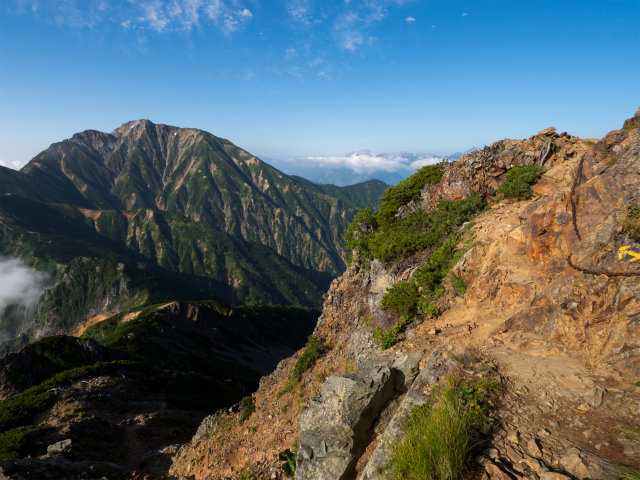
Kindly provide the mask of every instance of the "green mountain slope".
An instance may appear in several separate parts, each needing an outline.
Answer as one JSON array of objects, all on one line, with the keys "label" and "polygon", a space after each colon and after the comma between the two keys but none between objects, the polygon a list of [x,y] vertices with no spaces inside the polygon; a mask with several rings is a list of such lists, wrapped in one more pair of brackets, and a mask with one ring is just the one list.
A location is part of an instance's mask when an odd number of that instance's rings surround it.
[{"label": "green mountain slope", "polygon": [[317,306],[331,279],[344,269],[342,232],[357,210],[376,203],[387,185],[375,180],[347,187],[314,184],[302,178],[288,176],[234,145],[201,130],[176,128],[143,120],[128,123],[111,133],[88,130],[56,144],[39,154],[19,172],[0,167],[0,254],[20,257],[36,268],[54,272],[59,282],[42,296],[33,330],[24,338],[31,339],[46,334],[66,333],[95,314],[158,302],[211,299],[231,304],[280,304]]},{"label": "green mountain slope", "polygon": [[[196,129],[182,129],[141,120],[127,123],[110,134],[90,130],[74,135],[71,139],[55,144],[35,157],[21,172],[32,182],[50,185],[45,201],[99,209],[129,210],[148,209],[164,211],[184,216],[189,220],[205,224],[240,238],[266,245],[298,266],[337,275],[344,269],[344,252],[341,234],[357,209],[377,202],[385,186],[382,182],[367,182],[358,186],[340,188],[314,184],[303,179],[286,175],[228,141]],[[12,183],[23,184],[22,180],[1,177],[6,184],[2,191],[39,200],[21,188],[13,188]]]}]

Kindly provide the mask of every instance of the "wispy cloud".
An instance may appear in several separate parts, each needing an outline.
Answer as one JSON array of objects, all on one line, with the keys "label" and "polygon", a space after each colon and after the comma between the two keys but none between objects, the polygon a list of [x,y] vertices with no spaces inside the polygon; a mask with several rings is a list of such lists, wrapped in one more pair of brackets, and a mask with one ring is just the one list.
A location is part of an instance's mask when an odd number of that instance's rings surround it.
[{"label": "wispy cloud", "polygon": [[405,19],[405,21],[408,23],[412,23],[416,21],[416,19],[412,16],[410,16]]},{"label": "wispy cloud", "polygon": [[250,10],[241,6],[236,7],[236,1],[231,7],[221,0],[149,0],[138,3],[143,13],[135,20],[158,32],[163,32],[169,30],[178,30],[189,31],[193,28],[200,26],[201,21],[213,21],[224,33],[232,33],[248,22],[254,16]]},{"label": "wispy cloud", "polygon": [[87,1],[83,0],[16,0],[16,12],[24,14],[28,13],[39,16],[60,26],[77,29],[90,29],[105,24],[114,23],[126,30],[132,29],[138,31],[150,30],[160,33],[176,31],[190,31],[207,23],[212,23],[223,32],[229,34],[239,29],[250,21],[253,16],[252,12],[242,4],[241,0],[128,0],[124,2],[115,2],[108,0]]},{"label": "wispy cloud", "polygon": [[295,24],[309,25],[313,19],[312,13],[313,9],[313,0],[287,0],[285,4],[286,11]]},{"label": "wispy cloud", "polygon": [[[399,6],[412,1],[410,0],[349,0],[345,2],[345,9],[336,16],[333,29],[336,38],[340,46],[349,51],[354,52],[364,45],[374,43],[376,38],[371,32],[374,25],[379,23],[385,19],[388,15],[389,8],[393,6]],[[414,17],[410,16],[405,19],[408,23],[415,21]]]}]

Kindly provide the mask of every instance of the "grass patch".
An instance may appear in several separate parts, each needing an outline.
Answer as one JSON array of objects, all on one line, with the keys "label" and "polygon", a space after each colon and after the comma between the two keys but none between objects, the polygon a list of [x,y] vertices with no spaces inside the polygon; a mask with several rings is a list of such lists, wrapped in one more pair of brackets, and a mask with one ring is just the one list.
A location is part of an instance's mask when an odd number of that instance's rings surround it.
[{"label": "grass patch", "polygon": [[404,321],[400,322],[396,322],[390,329],[384,330],[380,328],[376,328],[373,333],[373,337],[376,342],[381,349],[385,350],[390,348],[398,342],[400,338],[399,336],[402,331],[408,323],[408,318]]},{"label": "grass patch", "polygon": [[513,198],[521,200],[530,198],[533,193],[531,186],[537,182],[544,172],[544,168],[535,164],[523,167],[519,166],[514,167],[506,174],[503,182],[495,192],[507,198]]},{"label": "grass patch", "polygon": [[242,414],[240,420],[240,424],[244,423],[244,421],[248,420],[255,411],[256,410],[253,397],[251,396],[246,396],[241,399],[240,405],[242,410]]},{"label": "grass patch", "polygon": [[620,467],[619,470],[619,474],[621,478],[621,480],[640,480],[640,471],[637,470],[630,467]]},{"label": "grass patch", "polygon": [[285,392],[292,392],[300,382],[302,378],[302,374],[312,367],[320,356],[324,353],[329,350],[329,346],[324,344],[318,339],[312,336],[309,336],[304,351],[295,364],[290,377],[280,395]]},{"label": "grass patch", "polygon": [[455,480],[469,478],[471,453],[474,446],[471,439],[478,427],[488,420],[489,400],[499,389],[499,383],[487,380],[464,382],[449,376],[443,384],[434,388],[432,396],[427,404],[413,408],[406,425],[405,438],[394,446],[389,468],[390,478],[394,480]]},{"label": "grass patch", "polygon": [[464,296],[466,289],[466,285],[464,281],[459,277],[452,273],[449,276],[449,281],[453,291],[454,295],[460,297]]},{"label": "grass patch", "polygon": [[636,242],[640,242],[640,209],[638,206],[634,206],[629,209],[626,216],[622,222],[622,227],[623,231],[631,236]]}]

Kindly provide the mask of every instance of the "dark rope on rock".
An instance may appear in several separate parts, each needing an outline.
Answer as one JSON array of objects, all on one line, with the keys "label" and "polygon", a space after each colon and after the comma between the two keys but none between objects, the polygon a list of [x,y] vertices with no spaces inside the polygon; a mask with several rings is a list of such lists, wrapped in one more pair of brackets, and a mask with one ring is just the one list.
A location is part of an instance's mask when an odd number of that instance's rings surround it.
[{"label": "dark rope on rock", "polygon": [[[576,212],[576,190],[583,173],[583,168],[584,154],[580,159],[571,190],[570,201],[572,209],[572,221],[575,232],[579,240],[582,240],[582,238],[577,225]],[[575,265],[572,261],[572,252],[567,258],[568,265],[575,270],[585,273],[595,275],[604,275],[610,277],[621,277],[640,276],[640,272],[609,272],[602,270],[589,269]]]},{"label": "dark rope on rock", "polygon": [[585,273],[595,275],[604,275],[610,277],[622,277],[639,276],[640,273],[626,272],[608,272],[603,270],[599,270],[589,269],[575,265],[572,261],[572,253],[567,258],[568,265],[575,270]]}]

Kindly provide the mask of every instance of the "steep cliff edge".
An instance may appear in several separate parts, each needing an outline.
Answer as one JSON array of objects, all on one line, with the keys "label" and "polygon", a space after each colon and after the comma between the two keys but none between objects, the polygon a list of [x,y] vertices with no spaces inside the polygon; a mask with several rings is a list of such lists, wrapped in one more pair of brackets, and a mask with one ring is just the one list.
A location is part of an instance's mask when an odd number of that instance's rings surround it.
[{"label": "steep cliff edge", "polygon": [[[207,419],[191,442],[177,452],[170,473],[179,478],[286,478],[278,454],[286,449],[298,449],[296,478],[386,478],[390,446],[401,441],[411,407],[427,403],[433,387],[454,370],[469,376],[497,378],[502,387],[501,399],[492,410],[467,478],[502,479],[522,478],[547,480],[623,478],[625,468],[640,468],[638,429],[640,362],[640,263],[624,251],[640,252],[640,112],[596,143],[546,129],[527,140],[504,140],[445,165],[438,183],[424,185],[419,196],[400,206],[395,219],[420,211],[432,211],[441,199],[459,200],[475,190],[488,206],[460,230],[456,261],[450,270],[462,285],[448,274],[442,281],[444,292],[432,298],[440,315],[417,313],[409,325],[391,310],[380,307],[387,290],[402,281],[412,282],[416,269],[427,263],[437,249],[423,249],[382,262],[375,260],[361,266],[355,264],[332,283],[313,337],[325,348],[310,346],[282,362],[272,374],[263,378],[254,396],[255,412],[241,424],[240,413],[221,413]],[[514,167],[535,164],[546,168],[528,200],[501,200],[496,193]],[[388,331],[402,321],[397,343],[382,351],[374,333]]]}]

